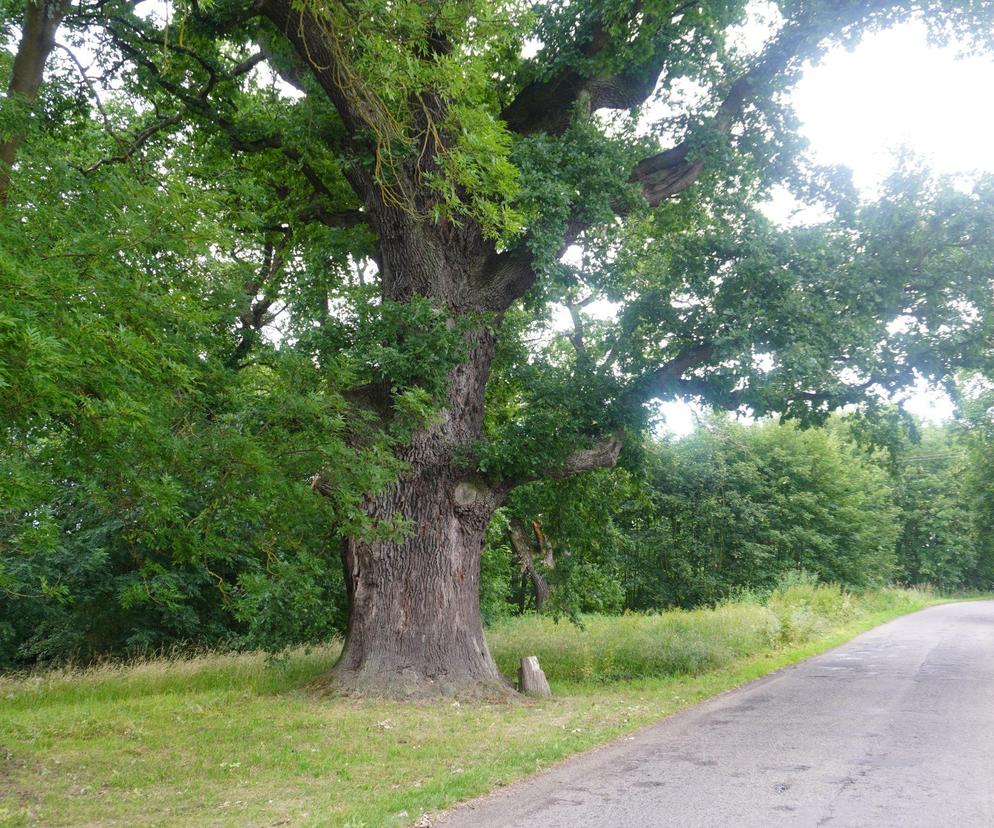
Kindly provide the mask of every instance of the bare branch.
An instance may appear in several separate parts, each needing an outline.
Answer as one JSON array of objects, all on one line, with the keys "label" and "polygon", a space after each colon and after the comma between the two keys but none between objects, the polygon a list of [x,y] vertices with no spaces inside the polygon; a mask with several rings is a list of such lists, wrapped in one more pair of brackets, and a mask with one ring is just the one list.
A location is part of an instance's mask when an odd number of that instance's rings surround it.
[{"label": "bare branch", "polygon": [[490,480],[489,484],[501,501],[515,488],[530,482],[547,479],[564,480],[582,473],[599,469],[612,468],[616,465],[624,445],[624,434],[620,429],[610,436],[600,438],[593,445],[575,450],[556,465],[537,470],[526,475]]},{"label": "bare branch", "polygon": [[237,64],[230,72],[230,77],[237,77],[247,73],[266,58],[265,52],[260,51]]},{"label": "bare branch", "polygon": [[542,606],[548,598],[551,592],[550,586],[536,565],[535,560],[542,553],[531,540],[527,529],[524,523],[520,518],[512,516],[509,521],[509,534],[511,546],[518,558],[523,572],[527,573],[533,585],[536,612],[541,610]]},{"label": "bare branch", "polygon": [[624,444],[622,434],[618,433],[600,441],[589,448],[579,449],[568,456],[561,466],[547,470],[547,475],[554,479],[565,479],[583,472],[606,468],[611,468],[616,465]]},{"label": "bare branch", "polygon": [[282,236],[276,241],[267,240],[264,245],[263,254],[263,261],[256,278],[246,283],[244,291],[249,304],[239,317],[241,329],[241,337],[228,360],[229,367],[239,367],[257,340],[262,329],[271,319],[270,310],[277,298],[286,252],[292,238],[292,229],[286,226],[282,231]]},{"label": "bare branch", "polygon": [[80,60],[68,46],[56,42],[55,47],[66,54],[77,70],[80,77],[89,91],[104,125],[105,130],[111,138],[123,148],[126,142],[113,130],[110,117],[104,106],[96,87]]},{"label": "bare branch", "polygon": [[577,303],[571,303],[566,305],[571,318],[573,328],[572,333],[567,336],[573,346],[577,356],[578,363],[589,364],[589,355],[584,340],[584,321],[581,311],[583,306],[593,299],[593,295],[583,302]]},{"label": "bare branch", "polygon": [[120,155],[106,157],[99,160],[82,171],[86,173],[90,173],[106,165],[117,163],[126,163],[153,137],[157,134],[180,122],[184,113],[184,109],[178,112],[154,122],[137,133],[129,144],[124,147]]}]

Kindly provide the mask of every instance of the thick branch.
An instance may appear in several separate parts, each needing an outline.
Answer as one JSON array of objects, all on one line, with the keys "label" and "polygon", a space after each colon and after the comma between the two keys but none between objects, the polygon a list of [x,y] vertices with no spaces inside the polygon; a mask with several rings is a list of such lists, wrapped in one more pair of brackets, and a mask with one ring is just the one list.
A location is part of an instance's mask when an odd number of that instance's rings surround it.
[{"label": "thick branch", "polygon": [[289,159],[298,163],[302,174],[320,199],[304,211],[300,218],[307,220],[315,220],[328,226],[343,228],[350,227],[369,222],[371,217],[357,209],[343,210],[330,210],[319,201],[322,197],[333,202],[335,197],[316,170],[306,161],[298,150],[284,145],[280,138],[280,148],[284,155]]},{"label": "thick branch", "polygon": [[704,168],[704,160],[691,158],[689,142],[685,141],[678,146],[642,160],[635,166],[629,179],[630,183],[637,184],[650,207],[658,206],[662,201],[686,190],[697,180]]},{"label": "thick branch", "polygon": [[616,465],[624,444],[621,434],[616,434],[602,440],[591,447],[577,450],[570,454],[560,466],[547,470],[547,476],[558,480],[565,479],[584,472],[598,469],[611,468]]},{"label": "thick branch", "polygon": [[[515,301],[523,296],[535,281],[534,259],[526,244],[520,242],[515,248],[504,252],[497,252],[495,247],[480,271],[480,277],[474,289],[479,307],[500,312],[507,310]],[[585,225],[577,219],[573,219],[568,224],[556,256],[561,257],[585,229]]]},{"label": "thick branch", "polygon": [[[668,41],[661,33],[662,26],[657,30],[655,47],[645,60],[615,73],[589,77],[568,66],[551,78],[530,82],[502,112],[502,117],[511,131],[524,135],[540,132],[557,135],[565,131],[577,107],[581,102],[589,113],[601,108],[630,109],[640,105],[652,94],[668,54]],[[603,22],[593,26],[589,39],[579,51],[585,58],[592,58],[620,45],[609,36]],[[676,5],[668,17],[670,21],[684,13],[691,2]],[[641,3],[635,3],[631,9],[630,20],[634,21],[642,12]]]},{"label": "thick branch", "polygon": [[501,501],[516,487],[538,480],[564,480],[584,472],[615,467],[624,446],[623,432],[619,430],[610,436],[602,438],[592,446],[574,451],[556,465],[537,470],[526,475],[496,479],[489,481],[493,490],[497,492]]},{"label": "thick branch", "polygon": [[[879,2],[846,2],[828,6],[828,13],[822,11],[786,26],[774,41],[767,46],[752,67],[731,83],[715,113],[702,127],[726,137],[740,120],[747,106],[772,92],[774,83],[791,77],[799,71],[803,61],[817,54],[825,38],[838,33],[862,19],[869,19],[895,3]],[[649,206],[655,207],[664,200],[684,191],[696,181],[705,166],[705,159],[692,152],[690,139],[685,139],[681,144],[638,162],[629,180],[640,187]]]},{"label": "thick branch", "polygon": [[254,54],[248,58],[242,61],[233,68],[230,73],[231,77],[238,77],[247,73],[266,58],[266,54],[262,51]]},{"label": "thick branch", "polygon": [[[763,94],[769,94],[774,81],[799,67],[803,56],[813,51],[824,37],[888,5],[884,3],[866,4],[853,3],[836,10],[836,16],[816,17],[789,26],[766,48],[754,66],[731,83],[715,114],[698,129],[728,135],[739,120],[746,106]],[[693,134],[678,145],[642,160],[632,170],[629,181],[638,186],[649,206],[653,207],[693,186],[705,168],[706,158],[693,152]],[[492,294],[489,305],[500,310],[508,307],[531,287],[536,277],[528,251],[522,247],[500,254],[495,252],[484,269],[485,279],[480,291]],[[577,217],[568,223],[560,251],[564,250],[584,232],[586,224]],[[538,98],[532,99],[534,91],[520,96],[517,106],[539,106]],[[562,117],[562,111],[551,100],[543,102],[554,112],[547,117]],[[625,215],[627,208],[619,203],[615,208],[618,215]]]},{"label": "thick branch", "polygon": [[316,15],[314,5],[296,3],[291,0],[265,0],[260,10],[290,41],[301,58],[307,63],[319,84],[335,107],[350,134],[384,122],[387,118],[383,104],[344,61],[343,46],[335,42],[336,36],[330,19]]},{"label": "thick branch", "polygon": [[638,379],[624,395],[621,402],[625,405],[640,405],[653,399],[671,396],[676,390],[685,388],[683,375],[688,371],[705,363],[713,357],[715,350],[712,344],[699,344],[688,348],[651,372]]},{"label": "thick branch", "polygon": [[308,91],[305,79],[306,67],[299,61],[286,60],[274,49],[271,36],[268,31],[259,31],[256,41],[270,68],[286,83],[305,95]]},{"label": "thick branch", "polygon": [[643,102],[654,89],[658,67],[641,67],[621,74],[598,78],[585,78],[574,70],[569,70],[550,80],[536,81],[525,87],[501,115],[510,130],[522,135],[542,132],[554,135],[561,135],[569,125],[579,100],[583,99],[589,112],[602,108],[623,109],[633,108]]}]

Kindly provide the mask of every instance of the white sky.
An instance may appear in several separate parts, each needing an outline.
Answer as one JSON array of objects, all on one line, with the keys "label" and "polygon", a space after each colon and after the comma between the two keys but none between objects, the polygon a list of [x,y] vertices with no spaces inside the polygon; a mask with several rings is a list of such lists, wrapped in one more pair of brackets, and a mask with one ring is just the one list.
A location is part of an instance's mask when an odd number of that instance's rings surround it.
[{"label": "white sky", "polygon": [[[924,25],[910,23],[868,36],[851,52],[840,48],[806,71],[792,96],[814,159],[823,164],[844,164],[853,170],[855,184],[869,197],[894,167],[895,153],[904,146],[928,162],[935,171],[969,178],[975,171],[994,171],[994,154],[991,150],[994,133],[994,106],[990,104],[994,83],[994,57],[957,58],[956,48],[928,46]],[[903,405],[915,415],[934,421],[949,419],[954,408],[945,393],[919,386]],[[676,402],[662,405],[663,430],[677,435],[689,433],[694,427],[694,410],[687,404]],[[770,212],[783,215],[787,199],[777,199]]]},{"label": "white sky", "polygon": [[851,52],[839,49],[806,73],[792,97],[817,162],[848,165],[853,170],[856,184],[869,195],[893,167],[894,151],[905,145],[927,160],[936,172],[959,174],[994,169],[990,142],[994,131],[994,108],[990,104],[994,81],[994,61],[988,56],[958,58],[954,47],[936,48],[927,45],[925,27],[920,23],[910,23],[868,36]]}]

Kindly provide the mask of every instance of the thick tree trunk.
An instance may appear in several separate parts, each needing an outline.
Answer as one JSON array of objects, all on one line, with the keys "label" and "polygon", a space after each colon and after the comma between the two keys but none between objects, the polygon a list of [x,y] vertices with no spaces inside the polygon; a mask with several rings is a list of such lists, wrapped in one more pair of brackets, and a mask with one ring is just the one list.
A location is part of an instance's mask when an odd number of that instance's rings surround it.
[{"label": "thick tree trunk", "polygon": [[463,505],[460,485],[450,475],[419,472],[405,480],[388,495],[376,500],[383,515],[402,513],[413,525],[408,536],[401,543],[349,541],[345,557],[351,593],[349,626],[343,654],[333,670],[336,681],[345,691],[415,697],[501,691],[504,687],[485,640],[479,608],[479,568],[487,517]]},{"label": "thick tree trunk", "polygon": [[478,479],[466,476],[454,461],[457,449],[481,435],[484,392],[495,339],[489,331],[478,331],[469,361],[451,372],[449,404],[437,422],[416,434],[403,456],[410,471],[388,491],[371,499],[366,508],[374,519],[386,521],[401,517],[411,528],[400,542],[348,539],[343,554],[350,597],[350,619],[343,653],[332,674],[336,684],[347,692],[381,694],[410,698],[439,696],[504,694],[509,691],[487,648],[479,608],[479,574],[486,527],[500,501],[500,495]]},{"label": "thick tree trunk", "polygon": [[[64,0],[28,0],[22,27],[21,37],[15,57],[8,89],[8,103],[31,105],[35,101],[43,76],[44,66],[55,44],[55,34],[64,16],[67,4]],[[11,169],[24,138],[23,130],[17,129],[0,143],[0,206],[8,204]]]}]

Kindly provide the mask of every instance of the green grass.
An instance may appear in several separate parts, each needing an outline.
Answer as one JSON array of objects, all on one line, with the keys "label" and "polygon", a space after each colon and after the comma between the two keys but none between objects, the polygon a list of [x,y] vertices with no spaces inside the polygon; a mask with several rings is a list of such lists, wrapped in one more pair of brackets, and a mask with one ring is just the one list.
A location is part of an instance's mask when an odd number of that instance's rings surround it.
[{"label": "green grass", "polygon": [[709,610],[585,619],[585,629],[537,618],[518,619],[493,628],[487,636],[500,666],[509,673],[522,655],[538,655],[554,689],[554,699],[500,704],[420,704],[315,697],[304,685],[332,664],[338,647],[294,653],[282,667],[268,667],[260,654],[226,655],[0,678],[0,825],[272,825],[401,826],[613,738],[749,680],[843,642],[859,632],[935,601],[927,592],[892,589],[852,598],[836,589],[797,584],[762,604],[748,600]]}]

